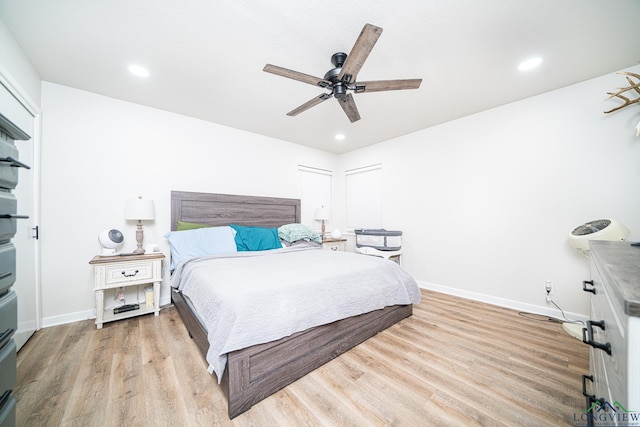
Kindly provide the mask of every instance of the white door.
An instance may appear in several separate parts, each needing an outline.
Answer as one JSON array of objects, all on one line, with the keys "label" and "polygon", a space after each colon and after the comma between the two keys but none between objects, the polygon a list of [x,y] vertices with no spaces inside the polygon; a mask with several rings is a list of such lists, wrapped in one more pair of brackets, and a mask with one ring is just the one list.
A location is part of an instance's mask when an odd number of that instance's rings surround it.
[{"label": "white door", "polygon": [[16,248],[16,280],[11,289],[17,294],[18,304],[18,328],[14,337],[18,349],[20,349],[33,333],[40,328],[39,273],[39,248],[38,241],[34,237],[34,228],[37,224],[39,208],[39,164],[39,149],[40,135],[39,116],[33,103],[11,84],[11,80],[2,74],[0,68],[0,113],[10,122],[31,137],[28,141],[14,141],[19,151],[19,161],[32,169],[19,168],[19,181],[14,193],[17,199],[17,215],[28,215],[29,219],[17,219],[17,232],[12,242]]},{"label": "white door", "polygon": [[18,351],[35,331],[40,328],[39,321],[38,266],[38,242],[36,238],[37,214],[37,187],[36,164],[37,156],[33,155],[38,151],[35,145],[39,138],[32,138],[27,141],[15,141],[16,145],[19,150],[19,161],[32,167],[30,169],[20,168],[18,185],[14,192],[17,199],[17,214],[22,215],[28,215],[29,219],[18,219],[17,232],[12,241],[16,248],[16,280],[12,288],[16,292],[18,299],[18,328],[14,338]]}]

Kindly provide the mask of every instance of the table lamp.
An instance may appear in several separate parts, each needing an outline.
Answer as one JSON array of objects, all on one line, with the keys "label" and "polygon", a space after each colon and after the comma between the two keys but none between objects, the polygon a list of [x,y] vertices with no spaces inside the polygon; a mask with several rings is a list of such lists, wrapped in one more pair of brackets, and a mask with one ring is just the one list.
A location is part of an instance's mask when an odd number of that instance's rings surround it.
[{"label": "table lamp", "polygon": [[140,198],[127,200],[125,206],[125,218],[128,220],[137,220],[136,240],[137,242],[137,247],[133,252],[133,254],[144,254],[144,250],[142,246],[143,240],[143,236],[142,221],[150,221],[154,220],[154,205],[153,200],[144,199]]},{"label": "table lamp", "polygon": [[323,241],[325,238],[325,221],[329,220],[329,209],[323,205],[315,211],[315,220],[321,222],[321,235]]}]

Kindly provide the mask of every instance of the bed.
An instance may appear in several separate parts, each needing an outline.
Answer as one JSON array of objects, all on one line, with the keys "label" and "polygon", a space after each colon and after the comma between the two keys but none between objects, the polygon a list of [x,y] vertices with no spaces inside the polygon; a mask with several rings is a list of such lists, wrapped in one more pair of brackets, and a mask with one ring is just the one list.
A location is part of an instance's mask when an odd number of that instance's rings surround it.
[{"label": "bed", "polygon": [[[227,398],[229,418],[233,418],[248,410],[254,404],[378,333],[412,314],[411,302],[386,307],[299,331],[279,339],[231,351],[225,354],[226,364],[222,375],[217,378]],[[171,231],[177,230],[178,221],[219,226],[234,224],[249,226],[274,227],[300,222],[300,201],[296,199],[246,196],[172,191],[171,196]],[[205,358],[210,348],[208,333],[202,316],[194,312],[194,304],[181,292],[172,287],[172,300],[179,312],[189,333]],[[316,250],[317,254],[328,251]]]}]

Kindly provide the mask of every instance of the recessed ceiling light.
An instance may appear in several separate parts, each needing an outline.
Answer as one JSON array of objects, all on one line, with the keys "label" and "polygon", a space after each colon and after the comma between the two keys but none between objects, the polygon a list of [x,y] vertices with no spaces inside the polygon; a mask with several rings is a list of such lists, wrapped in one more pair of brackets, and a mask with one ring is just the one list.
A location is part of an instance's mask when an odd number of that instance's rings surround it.
[{"label": "recessed ceiling light", "polygon": [[150,75],[149,71],[145,68],[141,66],[137,65],[130,65],[127,69],[133,74],[140,77],[147,77]]},{"label": "recessed ceiling light", "polygon": [[535,57],[524,61],[519,64],[518,69],[521,71],[525,71],[530,70],[538,66],[542,63],[542,58],[540,57]]},{"label": "recessed ceiling light", "polygon": [[343,134],[336,134],[335,137],[336,140],[341,141],[345,139],[347,137]]}]

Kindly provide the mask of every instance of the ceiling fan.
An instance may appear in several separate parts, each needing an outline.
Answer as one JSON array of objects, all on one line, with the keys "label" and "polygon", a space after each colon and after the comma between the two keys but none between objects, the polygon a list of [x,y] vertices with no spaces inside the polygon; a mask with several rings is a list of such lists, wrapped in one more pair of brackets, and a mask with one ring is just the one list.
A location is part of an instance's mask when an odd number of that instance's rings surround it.
[{"label": "ceiling fan", "polygon": [[267,72],[331,90],[331,93],[324,93],[312,99],[286,114],[290,116],[295,116],[322,102],[335,97],[352,123],[361,118],[352,95],[349,91],[357,93],[410,89],[418,89],[423,79],[386,80],[357,82],[356,77],[382,32],[382,28],[369,24],[365,24],[349,55],[339,52],[332,55],[331,61],[335,68],[330,70],[321,78],[269,64],[265,65],[263,71]]}]

